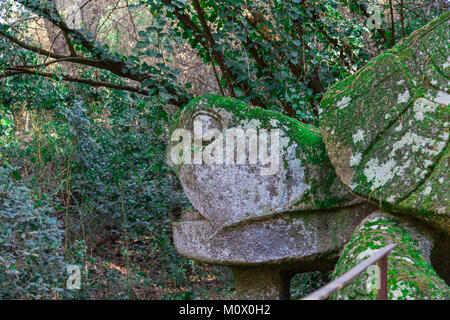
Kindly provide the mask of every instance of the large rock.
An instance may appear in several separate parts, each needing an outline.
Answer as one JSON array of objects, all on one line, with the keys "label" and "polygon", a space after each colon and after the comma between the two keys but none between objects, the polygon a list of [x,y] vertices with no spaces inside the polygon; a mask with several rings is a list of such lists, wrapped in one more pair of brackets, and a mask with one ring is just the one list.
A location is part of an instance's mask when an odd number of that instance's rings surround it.
[{"label": "large rock", "polygon": [[388,211],[413,215],[450,233],[449,186],[449,153],[448,148],[450,121],[449,105],[450,101],[449,88],[450,66],[449,47],[450,11],[412,34],[390,50],[376,58],[363,69],[332,87],[323,98],[320,111],[321,123],[320,127],[329,157],[342,181],[356,194],[372,201]]},{"label": "large rock", "polygon": [[[395,300],[426,299],[450,299],[450,288],[442,278],[434,270],[431,263],[434,256],[448,256],[449,252],[448,247],[442,251],[436,252],[435,235],[406,220],[381,211],[376,211],[363,220],[342,252],[333,274],[333,278],[337,278],[366,258],[370,257],[376,250],[394,242],[397,246],[388,254],[388,299]],[[377,299],[377,289],[375,283],[375,275],[370,272],[366,271],[347,286],[332,295],[330,299],[372,300]]]}]

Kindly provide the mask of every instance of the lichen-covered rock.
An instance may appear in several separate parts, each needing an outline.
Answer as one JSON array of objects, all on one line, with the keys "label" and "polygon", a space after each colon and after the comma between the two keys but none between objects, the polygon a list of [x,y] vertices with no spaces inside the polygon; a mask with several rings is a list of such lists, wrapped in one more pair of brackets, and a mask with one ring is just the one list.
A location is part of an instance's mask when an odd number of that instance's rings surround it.
[{"label": "lichen-covered rock", "polygon": [[[425,231],[421,231],[399,217],[380,211],[376,211],[363,220],[342,252],[333,274],[333,278],[337,278],[371,255],[379,248],[392,243],[398,244],[388,256],[388,298],[392,300],[429,299],[450,299],[450,287],[440,278],[431,265],[430,258],[433,247],[433,238]],[[375,285],[375,275],[368,270],[351,283],[331,296],[330,299],[355,299],[370,300],[377,299],[377,290]]]},{"label": "lichen-covered rock", "polygon": [[[184,129],[190,132],[190,137],[194,136],[194,124],[196,120],[202,120],[202,130],[215,129],[222,133],[231,129],[254,130],[258,140],[258,153],[264,146],[259,139],[265,135],[273,137],[273,132],[278,131],[279,151],[275,158],[270,158],[280,166],[269,174],[264,174],[262,170],[270,167],[273,163],[262,163],[258,157],[258,162],[250,163],[248,154],[244,157],[245,162],[240,164],[214,163],[176,163],[171,159],[174,148],[179,144],[181,140],[175,139],[169,143],[167,161],[178,175],[186,195],[201,215],[209,220],[216,229],[231,225],[242,221],[289,211],[327,209],[350,203],[354,198],[336,176],[327,156],[319,130],[278,113],[247,105],[238,100],[210,94],[192,100],[192,101],[175,115],[171,123],[170,136],[179,129]],[[198,144],[194,146],[204,151],[213,144],[226,146],[229,141],[234,153],[238,148],[225,134],[211,142]],[[222,155],[226,160],[225,147],[221,149],[217,148],[215,155]],[[270,155],[274,154],[274,141],[270,140]],[[250,142],[247,143],[245,153],[250,149]]]},{"label": "lichen-covered rock", "polygon": [[448,234],[450,233],[450,221],[449,198],[450,194],[449,175],[449,154],[448,147],[450,123],[449,94],[450,61],[449,52],[450,11],[412,34],[390,50],[376,58],[360,71],[333,86],[322,99],[320,112],[321,122],[320,127],[329,157],[342,181],[356,194],[372,201],[388,211],[414,215],[442,229]]}]

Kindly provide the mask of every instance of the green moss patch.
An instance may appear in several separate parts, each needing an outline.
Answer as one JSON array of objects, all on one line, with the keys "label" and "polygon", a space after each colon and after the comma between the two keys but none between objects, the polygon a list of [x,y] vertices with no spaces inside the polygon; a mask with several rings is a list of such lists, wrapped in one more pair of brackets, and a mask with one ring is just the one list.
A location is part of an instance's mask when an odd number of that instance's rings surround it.
[{"label": "green moss patch", "polygon": [[[429,236],[419,231],[406,222],[392,215],[378,211],[367,217],[356,230],[349,242],[344,248],[333,273],[334,280],[355,266],[361,261],[369,257],[378,249],[392,243],[398,244],[388,256],[388,298],[394,300],[427,299],[449,299],[450,287],[437,274],[430,263],[430,255],[433,244]],[[355,299],[376,300],[378,292],[375,283],[375,275],[370,271],[366,271],[348,285],[331,296],[331,299],[342,299],[351,300]]]},{"label": "green moss patch", "polygon": [[321,103],[321,123],[320,127],[330,159],[342,181],[357,195],[367,199],[390,211],[414,215],[442,229],[450,235],[450,212],[448,200],[450,193],[448,165],[449,159],[448,146],[450,131],[450,95],[449,91],[450,63],[448,43],[450,16],[449,12],[414,33],[390,50],[373,60],[363,69],[333,86],[324,97]]}]

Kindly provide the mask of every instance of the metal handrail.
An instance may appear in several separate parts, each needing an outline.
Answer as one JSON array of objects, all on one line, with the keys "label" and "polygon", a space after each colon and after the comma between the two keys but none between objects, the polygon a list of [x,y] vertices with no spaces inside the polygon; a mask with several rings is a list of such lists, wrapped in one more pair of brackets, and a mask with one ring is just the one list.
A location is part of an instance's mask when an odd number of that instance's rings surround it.
[{"label": "metal handrail", "polygon": [[302,298],[301,300],[323,300],[330,296],[333,293],[343,288],[364,272],[367,268],[376,263],[378,263],[380,270],[380,288],[378,292],[378,300],[388,300],[387,283],[387,277],[388,273],[387,258],[388,253],[395,248],[398,244],[389,244],[379,250],[368,258],[362,261],[338,278],[332,281],[315,291]]}]

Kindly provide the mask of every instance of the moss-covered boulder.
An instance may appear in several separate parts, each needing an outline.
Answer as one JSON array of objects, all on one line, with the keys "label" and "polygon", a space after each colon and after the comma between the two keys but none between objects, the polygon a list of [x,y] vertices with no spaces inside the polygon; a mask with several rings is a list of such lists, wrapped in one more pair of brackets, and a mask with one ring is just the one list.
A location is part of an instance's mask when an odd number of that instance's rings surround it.
[{"label": "moss-covered boulder", "polygon": [[[191,101],[172,118],[170,132],[171,140],[169,144],[167,161],[178,175],[186,194],[199,213],[217,227],[224,227],[246,220],[288,211],[328,209],[347,204],[355,199],[337,177],[326,153],[319,130],[278,113],[251,106],[234,99],[208,94]],[[196,120],[201,120],[201,127],[204,133],[208,129],[215,129],[220,135],[209,141],[191,142],[195,146],[186,152],[198,151],[216,156],[222,155],[223,163],[215,162],[206,163],[204,158],[200,163],[194,163],[195,155],[189,156],[189,161],[184,160],[177,162],[172,159],[174,155],[183,154],[178,147],[183,139],[178,137],[177,133],[189,131],[189,137],[195,139],[195,124]],[[228,136],[228,132],[239,129],[248,134],[252,129],[256,138],[252,141],[257,143],[258,158],[252,163],[249,157],[251,143],[247,136]],[[270,159],[266,164],[261,160],[260,153],[261,149],[266,149]],[[227,145],[233,153],[231,163],[227,162]],[[243,148],[239,150],[239,139],[246,141]],[[271,140],[274,136],[274,131],[278,131],[278,140]],[[238,157],[243,154],[242,162],[238,163]],[[270,172],[264,173],[264,169],[274,169]],[[277,141],[278,149],[274,148]],[[268,143],[263,143],[265,137]]]},{"label": "moss-covered boulder", "polygon": [[[355,266],[361,261],[371,256],[378,249],[392,243],[398,244],[388,256],[388,298],[394,300],[427,299],[450,299],[450,287],[439,276],[432,267],[430,259],[434,244],[433,237],[427,231],[423,231],[405,220],[384,212],[376,211],[363,220],[342,252],[333,274],[333,278],[337,278]],[[345,299],[372,300],[377,299],[377,289],[375,283],[375,274],[370,271],[366,271],[354,281],[330,297],[330,299]]]},{"label": "moss-covered boulder", "polygon": [[450,11],[436,20],[413,33],[393,48],[375,59],[361,70],[333,86],[324,97],[320,105],[321,129],[329,157],[342,181],[356,194],[373,202],[388,211],[413,215],[450,233],[450,221],[449,198],[450,194],[449,173],[449,153],[448,148],[450,121],[449,105],[450,101],[449,89],[450,65],[449,49]]}]

